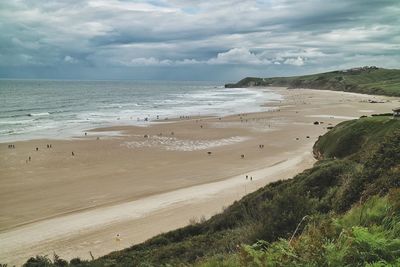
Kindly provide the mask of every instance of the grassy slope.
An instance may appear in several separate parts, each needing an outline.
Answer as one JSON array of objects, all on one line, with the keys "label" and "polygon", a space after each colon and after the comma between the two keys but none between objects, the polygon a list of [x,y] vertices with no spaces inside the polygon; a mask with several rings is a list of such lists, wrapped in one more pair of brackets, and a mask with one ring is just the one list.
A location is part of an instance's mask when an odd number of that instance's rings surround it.
[{"label": "grassy slope", "polygon": [[[221,213],[204,222],[195,224],[157,236],[143,243],[124,250],[115,252],[93,261],[87,262],[76,259],[70,262],[70,266],[160,266],[170,264],[174,266],[194,264],[210,259],[214,259],[215,255],[221,255],[222,259],[236,252],[239,244],[252,244],[261,239],[271,243],[281,238],[289,238],[304,216],[325,216],[332,213],[340,214],[348,210],[355,204],[377,194],[386,194],[390,188],[400,187],[400,121],[392,120],[388,115],[343,122],[324,136],[316,143],[314,150],[320,157],[320,161],[312,168],[303,172],[292,179],[273,183],[266,186],[236,202]],[[44,259],[30,259],[26,266],[41,266],[36,264]],[[348,146],[358,137],[361,141],[354,146]],[[60,264],[50,265],[49,266],[60,266]],[[301,233],[304,226],[300,226]],[[358,135],[354,136],[355,131]]]},{"label": "grassy slope", "polygon": [[259,241],[252,245],[242,245],[236,253],[213,256],[195,265],[199,267],[230,266],[317,266],[400,266],[400,190],[391,190],[389,194],[384,197],[372,197],[364,204],[355,206],[348,212],[342,215],[314,216],[306,217],[304,220],[307,224],[302,233],[293,239],[284,239],[271,243]]},{"label": "grassy slope", "polygon": [[291,88],[303,88],[320,89],[353,92],[381,95],[400,96],[400,70],[396,69],[388,69],[378,68],[376,69],[367,69],[359,71],[352,71],[348,72],[336,71],[311,75],[288,77],[260,78],[248,77],[234,84],[227,84],[226,87],[238,87],[261,86],[285,86]]},{"label": "grassy slope", "polygon": [[[382,137],[399,128],[399,121],[397,120],[388,119],[388,116],[373,116],[345,122],[339,124],[334,128],[319,139],[314,146],[314,153],[317,158],[342,158],[352,154],[355,156],[367,155],[370,149],[378,146],[382,140]],[[358,151],[363,153],[355,153]]]}]

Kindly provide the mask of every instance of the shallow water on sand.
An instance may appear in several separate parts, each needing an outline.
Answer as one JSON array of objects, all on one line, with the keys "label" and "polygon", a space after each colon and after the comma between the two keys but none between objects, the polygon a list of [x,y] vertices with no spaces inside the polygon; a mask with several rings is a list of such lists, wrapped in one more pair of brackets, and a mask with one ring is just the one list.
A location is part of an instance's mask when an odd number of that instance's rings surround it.
[{"label": "shallow water on sand", "polygon": [[232,88],[226,89],[219,84],[207,82],[116,81],[86,81],[20,80],[0,80],[0,142],[4,142],[40,138],[64,138],[81,135],[84,130],[98,127],[120,125],[147,125],[150,121],[159,120],[165,121],[169,118],[184,116],[225,115],[246,112],[255,112],[267,109],[260,106],[264,102],[281,100],[281,96],[275,93],[243,88]]}]

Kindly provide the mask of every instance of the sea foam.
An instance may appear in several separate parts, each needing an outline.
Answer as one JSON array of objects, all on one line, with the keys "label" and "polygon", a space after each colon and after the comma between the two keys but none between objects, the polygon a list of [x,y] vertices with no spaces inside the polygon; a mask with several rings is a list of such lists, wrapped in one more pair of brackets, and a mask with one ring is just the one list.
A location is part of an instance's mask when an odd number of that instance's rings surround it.
[{"label": "sea foam", "polygon": [[210,140],[192,140],[178,139],[174,137],[151,136],[141,141],[131,141],[123,142],[121,145],[132,149],[137,148],[153,148],[155,147],[170,151],[193,151],[202,150],[224,146],[249,140],[249,138],[247,137],[236,136],[227,138]]},{"label": "sea foam", "polygon": [[94,128],[121,125],[132,125],[145,126],[155,122],[165,121],[182,116],[221,116],[240,113],[262,111],[268,108],[260,106],[267,102],[280,101],[283,97],[271,91],[242,88],[225,88],[215,83],[185,82],[148,82],[126,81],[95,81],[91,82],[65,81],[36,81],[0,80],[0,99],[4,100],[0,108],[0,142],[23,140],[41,138],[60,139],[81,136],[83,132]]}]

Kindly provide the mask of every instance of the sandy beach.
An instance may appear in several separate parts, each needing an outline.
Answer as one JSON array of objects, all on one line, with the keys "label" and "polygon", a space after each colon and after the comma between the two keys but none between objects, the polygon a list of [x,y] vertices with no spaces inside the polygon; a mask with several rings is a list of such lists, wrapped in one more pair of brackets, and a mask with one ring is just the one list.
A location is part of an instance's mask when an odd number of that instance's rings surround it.
[{"label": "sandy beach", "polygon": [[[86,135],[67,140],[33,140],[14,143],[15,149],[8,148],[8,143],[0,144],[0,263],[20,265],[30,257],[39,254],[52,256],[54,252],[66,259],[77,257],[90,259],[89,251],[96,257],[143,241],[157,234],[181,227],[202,218],[208,218],[245,195],[273,181],[290,178],[313,165],[312,147],[315,141],[331,127],[343,121],[375,113],[387,113],[399,105],[399,99],[395,98],[348,93],[305,89],[288,90],[284,88],[271,88],[285,98],[281,101],[267,104],[269,111],[218,117],[179,118],[165,122],[154,123],[147,127],[123,126],[88,130]],[[384,103],[368,103],[371,98]]]}]

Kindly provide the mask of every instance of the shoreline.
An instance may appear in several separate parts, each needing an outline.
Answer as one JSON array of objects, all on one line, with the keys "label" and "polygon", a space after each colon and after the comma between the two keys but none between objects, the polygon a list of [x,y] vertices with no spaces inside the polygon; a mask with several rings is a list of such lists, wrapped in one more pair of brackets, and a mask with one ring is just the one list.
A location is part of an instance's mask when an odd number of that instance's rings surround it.
[{"label": "shoreline", "polygon": [[[75,118],[71,120],[63,120],[57,121],[57,117],[52,115],[58,113],[54,111],[39,112],[34,115],[28,112],[25,116],[32,118],[48,118],[52,125],[44,130],[29,128],[28,132],[0,136],[0,144],[34,140],[72,140],[80,137],[86,132],[102,128],[117,128],[122,126],[129,127],[150,127],[155,124],[160,123],[176,122],[182,117],[190,116],[191,118],[202,117],[225,117],[240,113],[257,112],[264,112],[266,108],[261,105],[264,103],[272,103],[282,100],[282,96],[276,93],[272,90],[262,91],[251,88],[236,88],[231,90],[239,90],[248,92],[252,92],[253,96],[248,96],[243,103],[235,103],[239,105],[234,107],[231,103],[232,99],[223,103],[208,103],[208,104],[186,106],[175,108],[169,108],[168,111],[163,107],[152,110],[152,114],[147,114],[148,110],[144,110],[140,112],[121,106],[105,119],[104,117],[90,117],[93,112],[105,113],[105,110],[94,110],[85,112],[81,111],[74,113]],[[119,133],[112,133],[108,134],[104,133],[104,137],[112,137]],[[247,101],[255,101],[256,105],[246,106]],[[67,123],[68,127],[65,125],[57,122]],[[41,126],[40,119],[37,125]],[[193,94],[197,94],[194,90]],[[206,92],[212,94],[213,92]],[[226,89],[221,87],[220,89]]]},{"label": "shoreline", "polygon": [[[363,102],[369,95],[349,95],[344,92],[277,88],[284,96],[284,100],[271,106],[274,110],[218,117],[196,118],[192,120],[179,120],[153,124],[148,127],[124,126],[110,127],[114,130],[122,130],[123,136],[96,140],[96,135],[88,130],[88,136],[71,140],[35,140],[16,142],[16,149],[7,150],[3,145],[0,149],[0,180],[3,186],[0,190],[0,208],[2,215],[0,219],[0,247],[5,248],[0,253],[0,258],[11,264],[21,264],[31,256],[56,252],[63,258],[79,257],[89,259],[88,251],[92,251],[96,257],[143,241],[159,233],[187,225],[191,218],[203,216],[207,218],[219,212],[225,206],[272,181],[290,178],[313,165],[312,146],[317,138],[327,130],[328,125],[334,125],[350,117],[365,115],[365,110],[382,113],[396,104],[391,102],[374,104]],[[87,224],[82,223],[62,234],[54,231],[63,220],[73,222],[85,219]],[[236,136],[248,138],[241,141],[219,146],[211,145]],[[154,203],[146,210],[141,210],[143,216],[132,217],[139,209],[136,203]],[[121,233],[123,240],[117,244],[113,241],[116,233]],[[18,247],[18,242],[29,243],[34,249]],[[254,175],[251,187],[243,175]],[[173,150],[183,144],[188,146],[188,151]],[[41,232],[48,235],[44,240],[35,239]],[[45,149],[46,141],[54,144],[52,149]],[[32,155],[32,162],[25,163],[26,155]],[[322,125],[313,125],[314,120],[323,120]],[[135,145],[130,148],[123,145],[128,141]],[[95,229],[79,228],[91,224]],[[98,218],[98,224],[93,226],[93,217]],[[309,117],[323,114],[329,117]],[[96,133],[110,128],[98,128]],[[262,150],[258,144],[266,144]],[[34,147],[40,147],[39,151],[34,151]],[[71,156],[71,150],[75,151],[75,156]],[[386,99],[399,99],[387,97],[380,97]],[[274,170],[286,166],[278,171]]]},{"label": "shoreline", "polygon": [[[150,127],[157,124],[162,124],[175,123],[183,120],[188,121],[192,120],[192,121],[200,119],[205,120],[210,119],[232,117],[241,114],[254,114],[262,112],[268,112],[274,109],[275,105],[278,100],[271,100],[259,105],[263,108],[271,108],[268,110],[251,112],[224,114],[215,114],[193,115],[188,116],[190,119],[182,119],[177,116],[175,117],[168,117],[164,119],[158,119],[150,120],[142,124],[122,124],[108,125],[89,128],[81,128],[80,135],[74,134],[57,138],[25,138],[13,140],[0,140],[0,145],[3,144],[19,142],[42,141],[60,141],[85,140],[84,132],[99,133],[98,137],[107,138],[117,138],[123,136],[123,131],[114,129],[137,127]],[[301,88],[293,88],[289,89],[286,87],[256,87],[240,88],[241,89],[245,89],[257,91],[262,90],[267,90],[270,92],[274,93],[273,89],[294,91],[297,90],[306,90],[312,92],[324,92],[336,94],[340,93],[341,94],[357,96],[359,97],[382,98],[398,100],[400,103],[399,97],[391,96],[366,94],[342,91]],[[110,134],[99,135],[101,133],[106,133],[109,132]],[[280,95],[283,101],[284,96]]]}]

